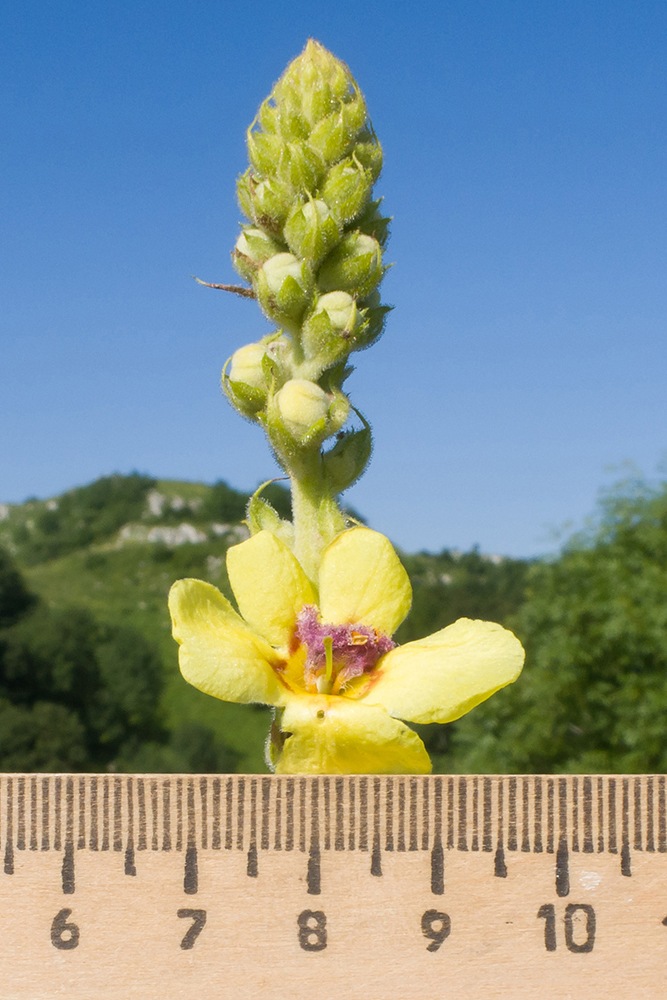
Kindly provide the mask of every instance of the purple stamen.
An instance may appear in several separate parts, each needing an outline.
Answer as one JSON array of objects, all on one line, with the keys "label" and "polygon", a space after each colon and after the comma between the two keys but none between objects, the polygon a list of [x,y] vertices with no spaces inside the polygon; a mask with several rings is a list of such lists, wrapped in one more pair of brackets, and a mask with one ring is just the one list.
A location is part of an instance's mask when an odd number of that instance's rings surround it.
[{"label": "purple stamen", "polygon": [[304,671],[306,684],[313,685],[326,668],[326,654],[323,639],[331,637],[334,669],[338,687],[342,687],[353,678],[372,671],[379,659],[396,646],[391,638],[368,626],[361,624],[334,624],[321,622],[318,609],[313,605],[305,605],[298,616],[296,634],[302,644],[306,647],[307,655]]}]

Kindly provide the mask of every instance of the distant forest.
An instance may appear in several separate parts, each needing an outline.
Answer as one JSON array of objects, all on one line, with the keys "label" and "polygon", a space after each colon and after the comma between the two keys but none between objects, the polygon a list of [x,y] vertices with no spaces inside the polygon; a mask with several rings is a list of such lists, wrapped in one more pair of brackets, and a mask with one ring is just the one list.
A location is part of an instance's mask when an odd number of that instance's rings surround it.
[{"label": "distant forest", "polygon": [[[270,718],[266,707],[223,704],[194,691],[180,677],[166,610],[166,595],[173,580],[188,574],[212,581],[231,597],[225,570],[225,549],[243,537],[247,495],[225,484],[178,483],[135,474],[108,476],[47,501],[31,500],[21,505],[0,505],[0,771],[263,771],[262,743]],[[557,557],[536,561],[483,556],[479,551],[401,554],[413,585],[413,608],[395,637],[401,643],[422,637],[464,616],[497,621],[514,630],[527,648],[526,666],[520,680],[452,725],[417,726],[439,772],[654,772],[667,770],[667,485],[632,481],[606,495],[589,530],[570,539]],[[283,518],[289,516],[289,492],[275,482],[263,492]]]}]

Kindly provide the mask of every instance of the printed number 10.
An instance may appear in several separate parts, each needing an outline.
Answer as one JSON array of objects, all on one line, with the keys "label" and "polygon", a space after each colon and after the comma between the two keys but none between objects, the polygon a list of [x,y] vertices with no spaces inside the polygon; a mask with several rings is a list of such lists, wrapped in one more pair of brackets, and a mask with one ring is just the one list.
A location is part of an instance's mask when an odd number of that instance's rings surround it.
[{"label": "printed number 10", "polygon": [[[568,904],[565,910],[564,919],[565,943],[568,950],[573,953],[587,953],[592,951],[594,946],[596,930],[596,919],[595,912],[592,906],[588,904]],[[547,951],[553,952],[557,949],[555,908],[553,904],[543,904],[538,911],[537,917],[545,920],[545,947]],[[574,919],[577,912],[586,916],[586,940],[578,944],[574,939]]]}]

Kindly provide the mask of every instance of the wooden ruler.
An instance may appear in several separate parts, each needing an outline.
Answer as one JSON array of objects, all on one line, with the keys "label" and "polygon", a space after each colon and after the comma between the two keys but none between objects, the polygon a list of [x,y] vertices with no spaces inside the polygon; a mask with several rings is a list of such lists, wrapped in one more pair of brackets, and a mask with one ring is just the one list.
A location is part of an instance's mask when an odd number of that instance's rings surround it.
[{"label": "wooden ruler", "polygon": [[160,775],[1,775],[0,824],[4,874],[0,873],[0,997],[4,1000],[217,999],[269,1000],[303,995],[310,1000],[404,1000],[515,998],[655,999],[667,995],[667,817],[665,776],[563,776],[299,777]]}]

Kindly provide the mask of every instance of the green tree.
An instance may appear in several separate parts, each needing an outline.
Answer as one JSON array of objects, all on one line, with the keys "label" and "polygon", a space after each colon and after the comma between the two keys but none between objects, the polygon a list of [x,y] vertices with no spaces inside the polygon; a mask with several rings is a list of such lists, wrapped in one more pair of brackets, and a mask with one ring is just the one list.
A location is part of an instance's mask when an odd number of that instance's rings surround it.
[{"label": "green tree", "polygon": [[446,763],[458,770],[538,772],[651,772],[667,770],[667,483],[654,488],[635,480],[617,488],[605,497],[591,530],[572,539],[557,559],[531,567],[526,601],[513,620],[514,629],[527,649],[526,667],[519,681],[457,723]]}]

